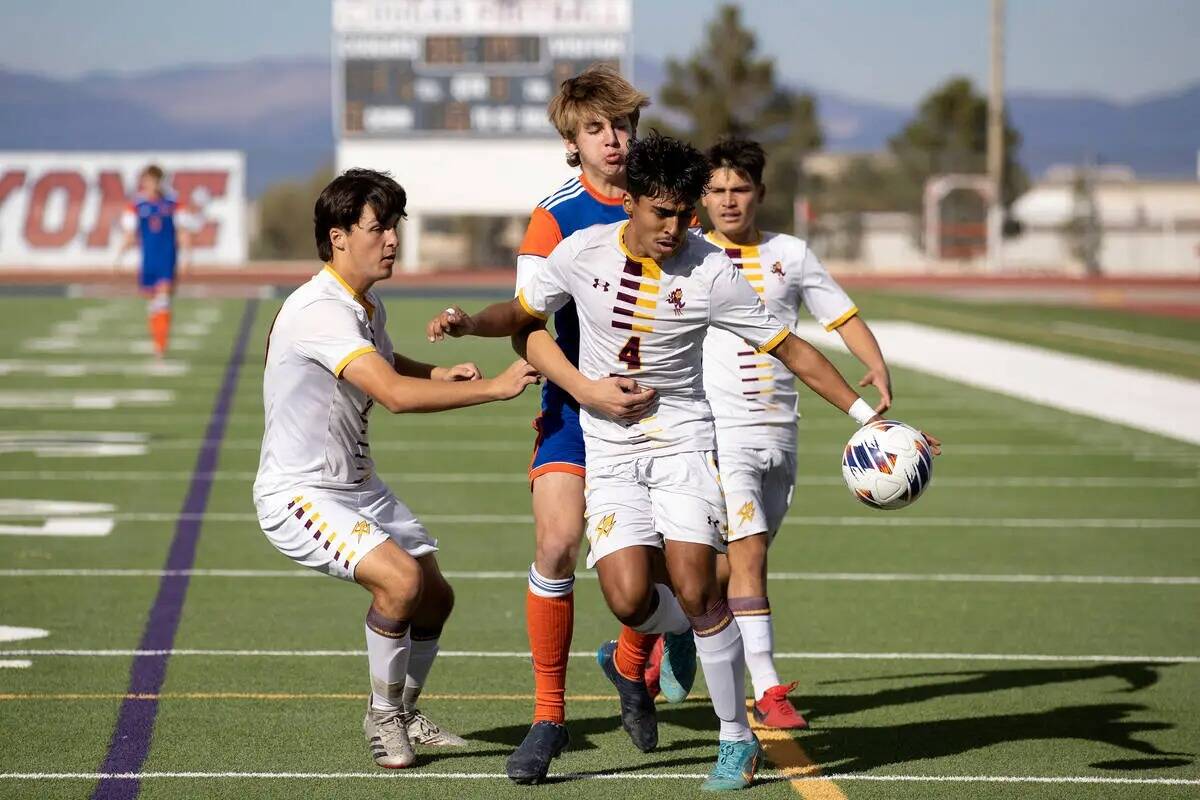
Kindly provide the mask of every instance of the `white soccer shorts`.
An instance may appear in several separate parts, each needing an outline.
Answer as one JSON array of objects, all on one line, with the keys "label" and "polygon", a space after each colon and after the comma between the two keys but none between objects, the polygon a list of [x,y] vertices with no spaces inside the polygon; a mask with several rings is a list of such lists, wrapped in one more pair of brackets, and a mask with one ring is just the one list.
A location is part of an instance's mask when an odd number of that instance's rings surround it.
[{"label": "white soccer shorts", "polygon": [[797,463],[795,452],[790,449],[773,448],[753,449],[730,447],[719,450],[719,469],[726,502],[729,530],[728,541],[734,541],[758,534],[767,533],[773,540],[785,517],[792,501],[796,477]]},{"label": "white soccer shorts", "polygon": [[414,558],[437,551],[437,543],[406,505],[402,502],[376,477],[372,477],[361,490],[345,491],[298,488],[287,497],[280,497],[275,502],[263,501],[258,504],[260,524],[269,541],[283,554],[298,564],[344,580],[353,581],[355,568],[364,556],[389,538]]},{"label": "white soccer shorts", "polygon": [[585,492],[587,522],[586,531],[589,543],[588,568],[612,552],[634,546],[663,547],[663,539],[705,544],[721,552],[725,552],[726,511],[713,451],[633,458],[625,463],[598,466],[588,465]]}]

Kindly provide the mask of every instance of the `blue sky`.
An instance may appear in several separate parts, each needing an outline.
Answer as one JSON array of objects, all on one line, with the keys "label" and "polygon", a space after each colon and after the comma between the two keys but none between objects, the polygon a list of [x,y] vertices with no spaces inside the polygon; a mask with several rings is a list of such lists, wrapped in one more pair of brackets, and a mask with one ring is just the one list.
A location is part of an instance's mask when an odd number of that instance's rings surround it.
[{"label": "blue sky", "polygon": [[[0,66],[66,78],[95,70],[137,71],[185,64],[241,61],[267,56],[325,55],[329,53],[330,0],[207,0],[203,2],[150,4],[142,0],[41,0],[0,12]],[[761,50],[776,57],[781,75],[822,89],[899,106],[909,105],[950,74],[967,74],[982,84],[986,81],[988,0],[747,0],[741,3],[745,20],[759,33]],[[1082,93],[1123,101],[1200,82],[1200,0],[1009,0],[1007,77],[1009,89]],[[720,0],[635,0],[635,49],[638,55],[660,58],[685,56],[696,48]]]}]

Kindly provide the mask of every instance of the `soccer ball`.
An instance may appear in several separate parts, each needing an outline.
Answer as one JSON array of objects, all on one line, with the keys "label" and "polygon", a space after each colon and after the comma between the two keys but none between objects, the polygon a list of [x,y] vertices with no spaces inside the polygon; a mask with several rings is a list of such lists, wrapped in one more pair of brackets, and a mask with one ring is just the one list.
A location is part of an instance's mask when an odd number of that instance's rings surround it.
[{"label": "soccer ball", "polygon": [[861,427],[851,438],[844,451],[842,464],[845,482],[854,496],[866,505],[885,510],[899,509],[912,503],[927,489],[932,477],[933,455],[927,442],[920,432],[905,424],[890,420],[881,420]]}]

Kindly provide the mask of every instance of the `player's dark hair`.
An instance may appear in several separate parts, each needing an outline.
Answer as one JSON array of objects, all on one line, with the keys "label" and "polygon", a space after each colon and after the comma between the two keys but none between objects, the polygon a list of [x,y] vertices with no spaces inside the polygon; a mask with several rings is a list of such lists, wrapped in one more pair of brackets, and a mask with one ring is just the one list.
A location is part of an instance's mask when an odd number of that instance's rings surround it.
[{"label": "player's dark hair", "polygon": [[142,172],[142,177],[150,177],[157,181],[163,180],[165,174],[162,168],[155,164],[147,165]]},{"label": "player's dark hair", "polygon": [[703,153],[689,143],[653,131],[650,135],[633,143],[626,159],[626,188],[634,199],[645,196],[668,198],[673,201],[695,205],[707,188],[710,172],[709,162]]},{"label": "player's dark hair", "polygon": [[733,170],[737,174],[750,181],[756,186],[761,186],[766,159],[766,155],[761,145],[753,140],[734,137],[725,137],[709,148],[707,155],[713,170],[725,168]]},{"label": "player's dark hair", "polygon": [[369,205],[380,223],[386,227],[394,227],[405,214],[407,197],[404,189],[386,173],[365,169],[349,169],[330,182],[321,192],[314,206],[314,228],[318,257],[324,262],[332,261],[332,244],[328,232],[335,227],[347,231],[361,219],[364,208]]}]

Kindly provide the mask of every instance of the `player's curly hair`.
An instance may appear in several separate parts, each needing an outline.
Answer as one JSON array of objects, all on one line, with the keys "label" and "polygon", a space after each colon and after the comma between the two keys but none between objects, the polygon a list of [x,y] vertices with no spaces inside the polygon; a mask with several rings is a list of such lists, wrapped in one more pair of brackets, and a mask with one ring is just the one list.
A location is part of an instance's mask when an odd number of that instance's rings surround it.
[{"label": "player's curly hair", "polygon": [[361,219],[364,208],[369,205],[380,222],[386,227],[394,227],[405,214],[407,200],[405,191],[388,173],[365,169],[349,169],[330,182],[321,192],[314,206],[314,230],[318,256],[324,262],[332,261],[331,229],[336,228],[347,231]]},{"label": "player's curly hair", "polygon": [[762,185],[762,177],[766,161],[766,155],[760,143],[748,139],[733,137],[724,137],[708,149],[707,154],[713,170],[725,168],[730,169],[757,186]]},{"label": "player's curly hair", "polygon": [[710,173],[709,162],[705,155],[689,143],[651,131],[650,135],[632,144],[626,160],[626,183],[629,194],[635,199],[643,196],[668,198],[673,201],[694,205],[704,193],[708,185]]},{"label": "player's curly hair", "polygon": [[[550,101],[547,112],[551,122],[564,140],[574,141],[581,125],[593,118],[612,120],[627,116],[634,133],[637,128],[641,109],[650,104],[650,99],[626,80],[614,66],[604,63],[597,63],[590,66],[580,74],[563,81],[558,92]],[[581,162],[578,153],[567,153],[567,164],[572,167],[579,167]]]}]

